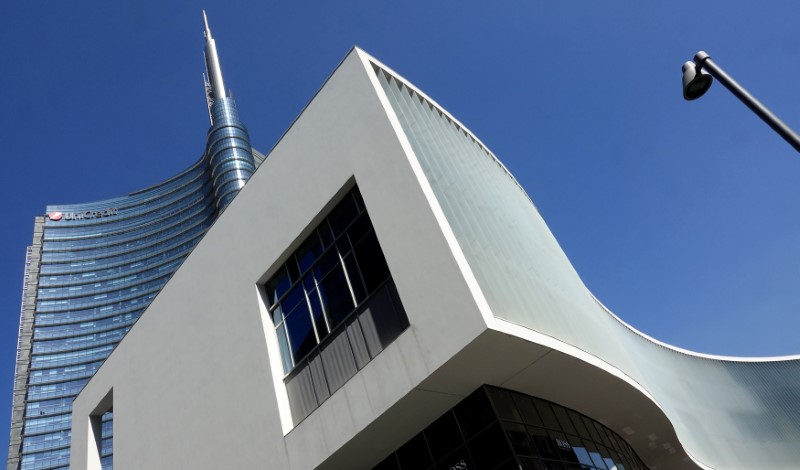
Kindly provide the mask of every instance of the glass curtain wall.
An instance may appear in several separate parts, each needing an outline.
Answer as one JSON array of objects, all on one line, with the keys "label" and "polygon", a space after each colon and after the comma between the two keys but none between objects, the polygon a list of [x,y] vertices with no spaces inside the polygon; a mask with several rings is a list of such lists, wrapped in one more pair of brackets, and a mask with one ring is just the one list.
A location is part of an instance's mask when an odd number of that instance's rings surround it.
[{"label": "glass curtain wall", "polygon": [[[40,270],[33,329],[19,468],[23,470],[61,468],[68,467],[72,401],[209,227],[216,215],[207,165],[202,160],[179,175],[161,184],[125,197],[85,204],[48,207],[44,225]],[[112,429],[112,416],[109,412],[103,419],[102,447],[104,468],[110,468]]]},{"label": "glass curtain wall", "polygon": [[586,416],[554,403],[519,393],[484,385],[440,417],[379,464],[372,470],[643,470],[648,469],[624,439],[606,427]]}]

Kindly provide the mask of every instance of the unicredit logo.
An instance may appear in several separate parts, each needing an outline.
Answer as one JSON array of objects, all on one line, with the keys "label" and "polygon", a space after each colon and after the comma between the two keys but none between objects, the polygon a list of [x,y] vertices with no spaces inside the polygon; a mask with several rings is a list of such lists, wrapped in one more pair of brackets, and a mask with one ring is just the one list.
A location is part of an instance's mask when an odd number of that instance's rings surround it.
[{"label": "unicredit logo", "polygon": [[83,220],[108,217],[117,215],[118,211],[115,207],[103,210],[97,211],[71,212],[63,213],[55,211],[48,214],[49,219],[53,221],[66,220]]}]

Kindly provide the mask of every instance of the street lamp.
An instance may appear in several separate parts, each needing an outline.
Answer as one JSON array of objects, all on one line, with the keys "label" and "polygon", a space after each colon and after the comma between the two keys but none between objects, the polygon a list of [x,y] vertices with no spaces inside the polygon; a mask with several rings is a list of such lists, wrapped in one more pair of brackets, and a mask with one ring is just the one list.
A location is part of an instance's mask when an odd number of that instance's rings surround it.
[{"label": "street lamp", "polygon": [[700,51],[694,57],[694,61],[687,61],[683,66],[683,93],[686,100],[694,100],[704,95],[712,83],[712,76],[721,83],[800,153],[800,137],[768,109],[714,63],[706,52]]}]

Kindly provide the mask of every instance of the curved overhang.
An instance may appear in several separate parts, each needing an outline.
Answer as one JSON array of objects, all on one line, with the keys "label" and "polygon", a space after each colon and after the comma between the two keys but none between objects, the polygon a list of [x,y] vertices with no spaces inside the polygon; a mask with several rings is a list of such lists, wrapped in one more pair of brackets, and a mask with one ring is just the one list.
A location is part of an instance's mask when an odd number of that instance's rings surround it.
[{"label": "curved overhang", "polygon": [[[687,464],[705,468],[790,468],[800,460],[800,410],[800,356],[769,358],[735,358],[695,353],[664,344],[634,329],[606,309],[586,288],[525,191],[488,148],[463,125],[421,91],[376,60],[362,53],[364,60],[375,73],[375,82],[411,163],[419,167],[418,178],[439,221],[488,327],[506,336],[505,343],[524,340],[523,357],[544,346],[546,353],[510,378],[497,381],[477,380],[548,399],[592,416],[627,438],[649,466],[660,468],[687,468]],[[457,382],[459,374],[478,377],[476,358],[485,353],[490,366],[480,373],[489,373],[510,359],[507,344],[493,353],[490,348],[463,364],[454,356],[453,369],[465,368],[458,374],[444,374]]]}]

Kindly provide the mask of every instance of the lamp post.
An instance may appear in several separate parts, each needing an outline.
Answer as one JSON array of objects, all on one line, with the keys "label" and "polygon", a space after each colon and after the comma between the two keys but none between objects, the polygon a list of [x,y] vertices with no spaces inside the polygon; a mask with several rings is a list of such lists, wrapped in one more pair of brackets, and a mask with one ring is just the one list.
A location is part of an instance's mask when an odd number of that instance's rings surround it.
[{"label": "lamp post", "polygon": [[700,51],[694,57],[694,61],[687,61],[683,66],[683,93],[686,100],[691,101],[703,96],[712,84],[712,76],[721,83],[800,153],[800,136],[790,128],[732,78],[714,63],[706,52]]}]

